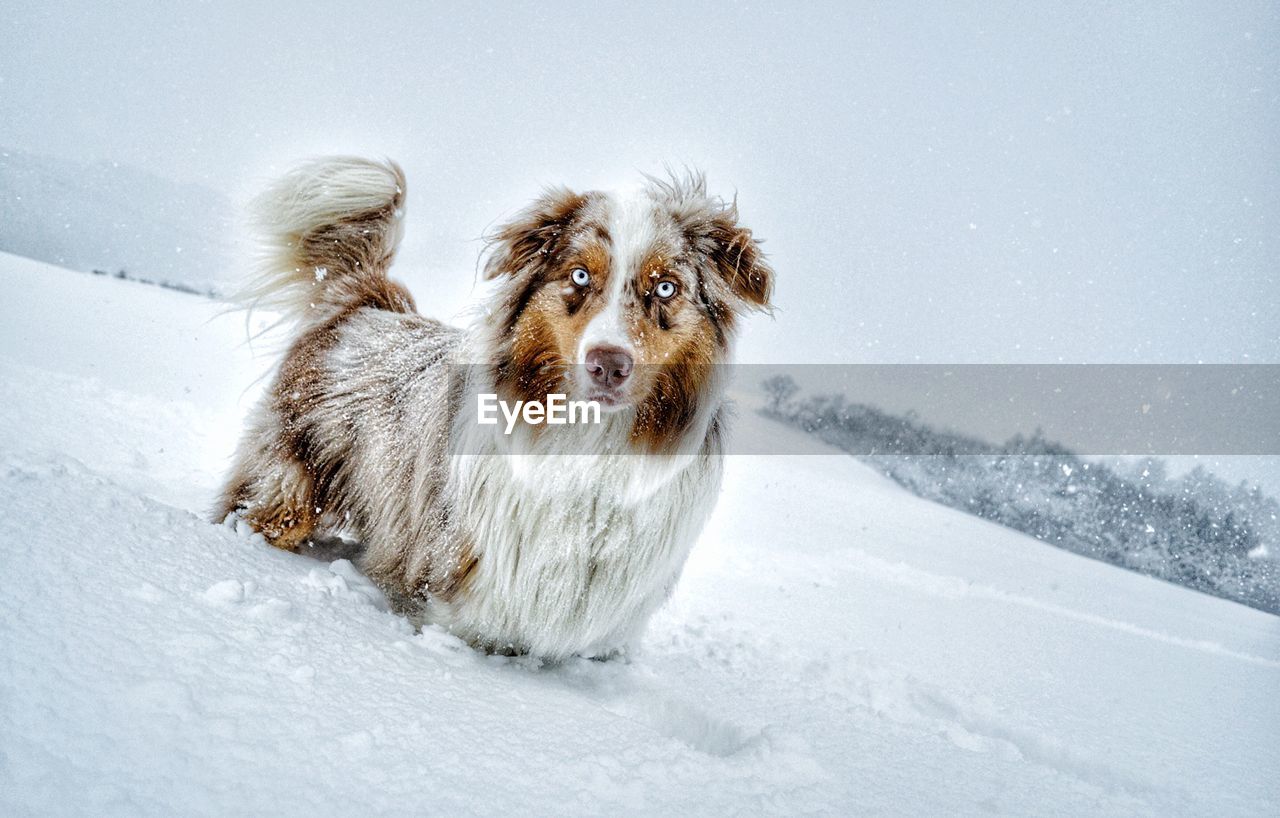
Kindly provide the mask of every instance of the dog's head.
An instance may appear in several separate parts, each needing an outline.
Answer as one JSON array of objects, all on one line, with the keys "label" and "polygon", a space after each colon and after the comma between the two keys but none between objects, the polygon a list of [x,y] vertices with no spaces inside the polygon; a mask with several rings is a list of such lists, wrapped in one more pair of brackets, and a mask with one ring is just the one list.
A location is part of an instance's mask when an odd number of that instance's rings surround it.
[{"label": "dog's head", "polygon": [[717,365],[726,361],[737,317],[746,310],[769,308],[774,275],[750,230],[739,224],[736,205],[708,195],[701,174],[667,180],[650,179],[639,191],[623,194],[552,189],[494,234],[484,276],[503,280],[492,309],[496,342],[496,387],[512,398],[543,401],[549,393],[564,393],[574,400],[597,400],[606,411],[634,411],[633,442],[657,450],[681,434],[695,415]]}]

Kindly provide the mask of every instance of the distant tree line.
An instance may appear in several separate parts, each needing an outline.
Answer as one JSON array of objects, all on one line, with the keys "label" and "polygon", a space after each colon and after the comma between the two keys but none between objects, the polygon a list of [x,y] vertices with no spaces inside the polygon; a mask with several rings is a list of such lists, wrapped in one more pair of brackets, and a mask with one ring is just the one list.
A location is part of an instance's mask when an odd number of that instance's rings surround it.
[{"label": "distant tree line", "polygon": [[1110,465],[1083,458],[1038,433],[994,446],[974,438],[935,429],[913,416],[893,415],[835,394],[802,397],[790,376],[778,376],[763,383],[768,399],[762,413],[805,431],[869,463],[918,496],[994,521],[1071,551],[1280,615],[1280,503],[1253,485],[1232,485],[1199,467],[1181,477],[1169,479],[1163,460],[1146,458],[1131,465]]},{"label": "distant tree line", "polygon": [[113,273],[95,267],[90,273],[97,276],[107,276],[118,279],[160,287],[212,299],[216,299],[221,296],[212,288],[200,288],[185,283],[166,280],[159,280],[133,275],[126,270],[122,268]]}]

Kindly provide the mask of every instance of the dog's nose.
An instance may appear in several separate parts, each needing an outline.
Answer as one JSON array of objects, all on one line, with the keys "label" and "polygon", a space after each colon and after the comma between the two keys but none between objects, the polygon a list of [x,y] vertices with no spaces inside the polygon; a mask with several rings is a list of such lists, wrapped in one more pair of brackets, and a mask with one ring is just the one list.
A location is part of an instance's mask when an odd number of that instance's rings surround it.
[{"label": "dog's nose", "polygon": [[586,356],[586,370],[596,384],[608,388],[616,388],[625,382],[631,373],[633,366],[633,360],[625,350],[614,346],[603,346],[590,349]]}]

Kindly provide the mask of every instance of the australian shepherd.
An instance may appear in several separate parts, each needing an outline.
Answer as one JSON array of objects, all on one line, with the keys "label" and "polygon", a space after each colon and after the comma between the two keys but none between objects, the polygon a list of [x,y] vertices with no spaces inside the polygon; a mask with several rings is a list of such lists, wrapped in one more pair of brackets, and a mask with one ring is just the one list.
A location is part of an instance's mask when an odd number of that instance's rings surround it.
[{"label": "australian shepherd", "polygon": [[[492,236],[483,271],[496,285],[473,327],[458,329],[418,314],[407,289],[387,276],[401,236],[406,181],[396,163],[326,157],[293,170],[255,201],[264,262],[248,293],[255,303],[278,309],[296,321],[296,332],[267,393],[251,415],[215,515],[241,518],[278,548],[293,550],[324,532],[348,531],[365,545],[361,568],[422,621],[437,623],[483,650],[551,657],[608,655],[627,645],[670,594],[719,490],[727,415],[722,375],[742,313],[769,307],[774,275],[751,232],[739,224],[736,206],[708,194],[701,174],[652,180],[626,194],[552,188]],[[594,422],[562,427],[480,422],[477,407],[491,401],[541,403],[553,395],[597,404]]]}]

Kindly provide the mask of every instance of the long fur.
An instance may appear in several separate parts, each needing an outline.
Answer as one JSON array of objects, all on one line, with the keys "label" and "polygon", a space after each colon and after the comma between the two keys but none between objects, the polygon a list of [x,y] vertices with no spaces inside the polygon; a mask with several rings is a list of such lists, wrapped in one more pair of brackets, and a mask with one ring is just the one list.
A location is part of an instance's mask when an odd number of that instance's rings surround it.
[{"label": "long fur", "polygon": [[405,189],[404,171],[393,161],[378,162],[356,157],[331,157],[311,161],[290,171],[250,203],[250,221],[258,240],[256,268],[236,300],[248,306],[278,311],[289,317],[317,322],[353,304],[376,303],[386,309],[412,309],[412,301],[404,289],[385,277],[401,239]]},{"label": "long fur", "polygon": [[[410,614],[443,625],[481,649],[546,656],[607,655],[631,641],[670,593],[719,490],[726,411],[716,364],[728,355],[736,311],[766,306],[773,275],[731,208],[707,197],[701,181],[648,187],[639,204],[623,207],[611,196],[552,190],[498,233],[485,271],[502,282],[480,322],[466,332],[416,314],[406,291],[386,276],[400,236],[405,180],[395,164],[341,158],[310,163],[287,175],[255,203],[266,251],[250,296],[295,318],[299,328],[267,395],[251,416],[215,516],[239,515],[280,548],[295,549],[319,531],[351,531],[366,544],[362,567]],[[523,429],[508,438],[499,426],[479,426],[474,419],[476,395],[570,382],[576,346],[593,318],[617,313],[632,327],[650,320],[666,327],[618,341],[631,345],[638,360],[677,361],[645,384],[637,372],[635,404],[605,416],[603,423],[554,435]],[[600,277],[631,275],[661,261],[689,296],[664,306],[617,278],[608,293],[573,293],[563,278],[571,258],[603,258],[609,246],[618,258],[598,268]],[[682,410],[659,421],[647,407],[675,403]]]}]

